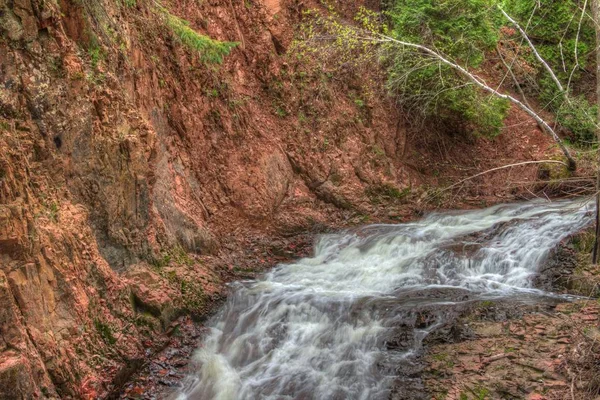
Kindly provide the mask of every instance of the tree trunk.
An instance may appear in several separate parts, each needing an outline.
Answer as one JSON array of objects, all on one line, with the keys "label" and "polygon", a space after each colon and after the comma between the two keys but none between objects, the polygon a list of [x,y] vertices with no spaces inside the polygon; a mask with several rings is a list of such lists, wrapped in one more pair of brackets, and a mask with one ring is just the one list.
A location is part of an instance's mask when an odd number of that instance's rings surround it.
[{"label": "tree trunk", "polygon": [[[598,25],[600,22],[600,0],[592,0],[592,12],[596,34],[596,85],[597,103],[600,107],[600,26]],[[593,264],[597,264],[600,253],[600,146],[598,150],[598,166],[596,188],[596,231],[592,259]],[[600,128],[596,128],[598,145],[600,145]],[[599,107],[597,119],[600,123],[600,108]]]}]

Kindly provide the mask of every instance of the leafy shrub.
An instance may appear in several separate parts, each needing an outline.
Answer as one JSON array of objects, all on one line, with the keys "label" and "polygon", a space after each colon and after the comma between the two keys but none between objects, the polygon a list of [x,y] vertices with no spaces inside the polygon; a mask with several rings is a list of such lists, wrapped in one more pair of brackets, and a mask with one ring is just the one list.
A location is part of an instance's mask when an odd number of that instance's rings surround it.
[{"label": "leafy shrub", "polygon": [[[426,55],[410,50],[399,52],[396,45],[386,53],[389,77],[388,84],[391,91],[399,98],[400,102],[412,115],[419,114],[427,118],[441,119],[443,124],[457,130],[469,131],[478,135],[494,136],[499,133],[509,107],[508,102],[482,93],[451,68]],[[449,58],[471,68],[477,68],[484,62],[487,52],[495,48],[499,39],[500,20],[495,0],[396,0],[387,13],[391,27],[390,35],[400,40],[420,44],[435,49]]]},{"label": "leafy shrub", "polygon": [[564,100],[556,112],[556,120],[561,126],[572,132],[577,144],[584,146],[588,146],[596,142],[596,125],[594,117],[597,115],[597,105],[592,105],[582,96],[571,98],[569,102]]}]

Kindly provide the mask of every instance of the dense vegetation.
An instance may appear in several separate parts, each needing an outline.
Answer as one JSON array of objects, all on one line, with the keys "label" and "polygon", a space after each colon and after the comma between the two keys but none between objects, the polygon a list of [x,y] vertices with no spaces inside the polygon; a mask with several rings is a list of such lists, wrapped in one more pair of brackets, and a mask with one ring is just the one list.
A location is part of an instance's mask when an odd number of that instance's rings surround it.
[{"label": "dense vegetation", "polygon": [[[540,101],[540,106],[555,113],[558,123],[574,135],[574,139],[581,144],[587,145],[593,141],[595,136],[595,124],[594,117],[596,113],[595,106],[590,105],[590,94],[585,91],[585,82],[590,80],[594,59],[595,40],[593,23],[590,17],[589,7],[584,12],[582,8],[586,2],[570,0],[552,0],[541,3],[527,0],[509,0],[506,8],[527,27],[527,31],[543,58],[548,62],[569,91],[572,98],[572,102],[566,102],[548,75],[538,65],[533,76],[521,83],[529,93]],[[525,62],[535,63],[530,55],[525,57]]]},{"label": "dense vegetation", "polygon": [[[390,89],[397,95],[404,107],[408,107],[411,113],[419,113],[427,117],[433,117],[454,128],[461,126],[477,134],[495,135],[499,133],[508,108],[508,102],[482,93],[471,84],[467,83],[450,67],[439,63],[427,56],[416,57],[414,52],[405,52],[392,49],[389,53],[388,68]],[[435,49],[453,60],[459,60],[471,68],[479,68],[486,58],[486,54],[494,50],[499,40],[499,28],[501,23],[492,0],[397,0],[386,15],[392,28],[389,35],[409,42],[422,44]]]},{"label": "dense vegetation", "polygon": [[[591,3],[575,0],[555,0],[544,2],[525,0],[391,0],[380,14],[362,10],[355,19],[364,29],[355,30],[330,11],[323,13],[308,13],[309,21],[305,26],[306,42],[317,48],[317,55],[328,54],[345,66],[349,63],[379,61],[388,75],[387,84],[391,93],[414,121],[427,122],[453,132],[467,132],[475,135],[494,136],[500,133],[509,108],[508,101],[482,90],[462,73],[424,51],[379,39],[384,36],[400,41],[423,45],[474,74],[487,85],[502,92],[514,93],[527,106],[537,112],[547,110],[553,112],[557,129],[569,134],[578,145],[590,145],[594,140],[596,123],[593,102],[594,31],[589,9],[582,10],[583,5]],[[514,19],[561,82],[560,87],[535,56],[534,51],[509,17]],[[333,44],[323,45],[323,37],[337,37]],[[306,55],[310,46],[300,46],[302,55]],[[373,47],[363,43],[370,40]]]},{"label": "dense vegetation", "polygon": [[[386,14],[392,27],[391,34],[395,37],[428,46],[471,70],[478,70],[486,60],[496,64],[504,51],[506,66],[519,71],[517,81],[511,83],[532,99],[538,101],[540,109],[547,109],[555,113],[557,123],[571,133],[580,144],[591,144],[595,133],[595,110],[590,105],[580,83],[590,76],[586,69],[591,63],[590,54],[594,47],[594,31],[589,14],[583,13],[579,1],[556,0],[541,3],[527,0],[467,0],[396,0]],[[396,51],[389,65],[390,85],[404,103],[417,108],[425,115],[443,119],[456,125],[464,122],[472,132],[493,135],[498,133],[507,110],[507,102],[483,94],[467,83],[448,67],[429,62],[427,57],[406,56]],[[566,89],[569,101],[534,56],[515,28],[500,12],[501,8],[507,10],[526,32],[543,58],[548,62]],[[507,81],[504,69],[498,76],[492,77],[492,81]]]}]

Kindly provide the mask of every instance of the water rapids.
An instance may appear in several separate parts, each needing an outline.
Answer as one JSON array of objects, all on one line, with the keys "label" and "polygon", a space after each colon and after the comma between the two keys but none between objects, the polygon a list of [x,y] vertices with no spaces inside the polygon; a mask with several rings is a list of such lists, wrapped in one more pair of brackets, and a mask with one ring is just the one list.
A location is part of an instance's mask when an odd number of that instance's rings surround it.
[{"label": "water rapids", "polygon": [[[440,325],[458,303],[475,299],[541,295],[540,291],[533,288],[532,281],[538,269],[561,240],[591,223],[592,206],[582,200],[501,205],[483,210],[432,214],[418,222],[396,225],[374,225],[339,234],[324,235],[318,239],[312,257],[276,267],[261,280],[234,284],[231,296],[221,311],[211,322],[211,331],[193,357],[197,370],[187,378],[176,399],[252,400],[257,399],[386,399],[390,397],[392,383],[401,372],[397,365],[409,365],[418,352],[423,338]],[[421,321],[423,309],[427,309],[427,321]]]}]

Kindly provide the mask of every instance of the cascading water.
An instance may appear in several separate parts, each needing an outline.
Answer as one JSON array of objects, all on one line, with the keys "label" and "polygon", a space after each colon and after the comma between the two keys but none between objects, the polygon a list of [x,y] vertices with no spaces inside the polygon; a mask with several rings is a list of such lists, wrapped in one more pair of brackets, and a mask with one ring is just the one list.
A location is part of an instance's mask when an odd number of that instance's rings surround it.
[{"label": "cascading water", "polygon": [[[497,206],[485,210],[434,214],[418,222],[399,225],[374,225],[342,234],[322,236],[316,245],[314,257],[279,266],[260,281],[236,283],[227,304],[212,322],[212,331],[194,357],[198,367],[196,374],[187,378],[178,399],[385,399],[389,397],[391,383],[399,374],[397,366],[411,361],[423,338],[443,322],[445,316],[456,304],[468,300],[540,293],[532,288],[532,278],[549,253],[562,239],[586,226],[590,221],[591,206],[583,201],[541,202]],[[420,321],[418,310],[428,309],[429,321]]]}]

